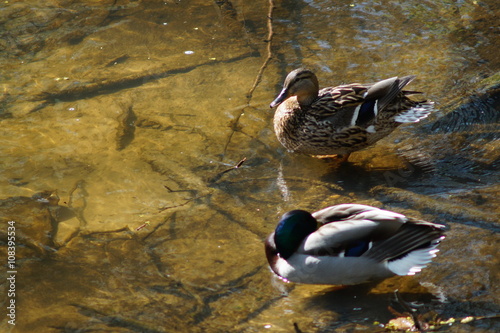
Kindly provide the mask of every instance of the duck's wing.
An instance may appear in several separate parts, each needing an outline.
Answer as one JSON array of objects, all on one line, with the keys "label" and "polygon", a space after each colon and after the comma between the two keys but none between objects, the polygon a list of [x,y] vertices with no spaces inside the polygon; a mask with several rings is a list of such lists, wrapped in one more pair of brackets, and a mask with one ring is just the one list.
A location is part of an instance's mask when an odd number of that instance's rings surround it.
[{"label": "duck's wing", "polygon": [[359,219],[366,219],[379,222],[386,221],[397,221],[400,225],[408,220],[404,215],[394,212],[385,210],[370,206],[358,204],[341,204],[328,207],[325,208],[312,214],[313,216],[319,223],[324,224],[330,223],[336,221]]},{"label": "duck's wing", "polygon": [[389,238],[377,243],[363,255],[378,261],[391,260],[396,259],[414,250],[429,247],[433,241],[442,239],[446,226],[425,221],[415,220],[410,220],[399,228],[398,232]]},{"label": "duck's wing", "polygon": [[354,220],[350,221],[344,221],[329,223],[322,226],[315,232],[306,237],[295,253],[317,256],[344,256],[346,250],[354,246],[361,246],[366,249],[363,252],[369,248],[370,236],[379,227],[379,223],[369,220]]},{"label": "duck's wing", "polygon": [[[367,92],[368,88],[366,85],[358,84],[350,84],[348,85],[343,85],[335,87],[330,87],[324,88],[319,91],[318,97],[311,107],[311,110],[314,116],[323,120],[339,122],[339,110],[343,109],[345,111],[350,109],[354,110],[354,108],[364,102],[364,98],[363,95]],[[342,112],[344,115],[350,112]]]},{"label": "duck's wing", "polygon": [[[373,121],[379,113],[385,110],[396,98],[402,94],[402,89],[416,77],[412,75],[413,76],[395,77],[380,81],[373,84],[361,84],[357,83],[322,89],[319,94],[317,101],[313,104],[312,109],[315,115],[325,121],[330,121],[338,126],[359,126],[363,128]],[[414,122],[428,115],[432,109],[432,105],[428,104],[398,118],[397,122]],[[406,92],[409,94],[415,94],[419,92]]]},{"label": "duck's wing", "polygon": [[312,214],[315,219],[322,225],[317,231],[309,235],[304,241],[298,251],[304,253],[315,255],[338,256],[357,256],[361,255],[372,247],[374,243],[383,241],[395,235],[398,231],[409,219],[404,215],[370,206],[357,204],[342,204],[325,208]]},{"label": "duck's wing", "polygon": [[390,103],[395,99],[405,86],[411,82],[416,76],[414,75],[410,75],[399,78],[395,77],[380,81],[372,85],[367,91],[364,97],[367,101],[376,100],[377,104],[378,110],[383,110]]}]

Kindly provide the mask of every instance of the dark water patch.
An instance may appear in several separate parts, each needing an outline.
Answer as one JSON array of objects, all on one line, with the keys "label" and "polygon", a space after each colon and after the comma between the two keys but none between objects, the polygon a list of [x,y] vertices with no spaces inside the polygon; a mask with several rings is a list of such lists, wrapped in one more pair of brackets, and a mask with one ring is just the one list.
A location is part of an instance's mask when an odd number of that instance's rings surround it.
[{"label": "dark water patch", "polygon": [[[337,168],[333,168],[330,172],[322,176],[320,180],[330,183],[338,184],[342,187],[344,192],[366,193],[375,186],[382,185],[403,187],[404,188],[420,182],[424,179],[432,178],[432,173],[421,167],[413,163],[409,163],[407,159],[400,159],[397,164],[388,165],[385,167],[361,165],[360,164],[348,162],[341,165]],[[394,155],[389,158],[393,159]]]},{"label": "dark water patch", "polygon": [[467,206],[458,201],[450,200],[445,200],[437,196],[429,196],[420,194],[410,191],[397,188],[393,188],[382,186],[376,186],[369,192],[386,205],[397,204],[398,206],[409,207],[430,214],[435,215],[440,217],[438,223],[443,223],[449,225],[449,223],[459,223],[471,225],[496,232],[500,232],[500,226],[498,223],[498,215],[494,212],[486,210],[485,211],[473,206]]},{"label": "dark water patch", "polygon": [[434,295],[421,286],[415,283],[404,283],[404,291],[398,292],[398,299],[392,291],[384,290],[377,291],[375,284],[367,285],[362,285],[354,287],[337,287],[336,290],[323,292],[306,300],[308,307],[317,308],[338,314],[334,321],[329,323],[330,324],[319,332],[328,332],[328,329],[333,329],[342,327],[349,323],[358,323],[364,326],[366,330],[375,331],[378,329],[374,322],[386,323],[395,316],[391,310],[396,309],[401,312],[406,312],[399,299],[404,300],[405,304],[418,304],[413,310],[422,313],[434,311],[442,308],[442,302]]},{"label": "dark water patch", "polygon": [[[438,133],[445,133],[470,130],[475,125],[496,123],[500,122],[500,74],[496,74],[487,81],[493,81],[482,93],[470,97],[468,101],[460,105],[451,112],[446,115],[435,122],[430,127],[431,131]],[[498,132],[496,132],[496,138],[500,138]],[[430,126],[423,126],[425,128]]]}]

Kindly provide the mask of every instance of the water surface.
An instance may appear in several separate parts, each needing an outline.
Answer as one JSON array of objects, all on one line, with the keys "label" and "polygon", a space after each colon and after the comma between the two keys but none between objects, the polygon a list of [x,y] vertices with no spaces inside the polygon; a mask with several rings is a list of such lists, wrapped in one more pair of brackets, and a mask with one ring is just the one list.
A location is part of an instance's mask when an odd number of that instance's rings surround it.
[{"label": "water surface", "polygon": [[[498,238],[499,78],[499,6],[494,0],[458,2],[446,1],[394,1],[301,1],[275,2],[269,55],[268,1],[159,1],[3,2],[0,14],[3,30],[0,63],[2,68],[0,197],[2,222],[15,221],[17,242],[16,327],[1,319],[2,330],[17,332],[70,332],[93,331],[128,332],[344,332],[356,329],[372,332],[395,316],[387,306],[398,308],[393,292],[397,289],[406,300],[425,303],[424,313],[436,312],[442,319],[498,315],[500,310]],[[347,202],[370,204],[450,226],[450,230],[434,263],[417,276],[389,279],[376,286],[342,288],[285,284],[268,272],[262,242],[284,212],[297,208],[312,210]],[[439,111],[421,123],[404,126],[369,149],[352,154],[349,164],[338,167],[310,157],[289,154],[278,144],[272,129],[272,111],[268,108],[288,71],[303,65],[316,70],[322,87],[353,82],[369,82],[399,75],[418,74],[410,89],[420,90],[436,102]],[[441,329],[452,332],[498,332],[498,319],[482,319]]]}]

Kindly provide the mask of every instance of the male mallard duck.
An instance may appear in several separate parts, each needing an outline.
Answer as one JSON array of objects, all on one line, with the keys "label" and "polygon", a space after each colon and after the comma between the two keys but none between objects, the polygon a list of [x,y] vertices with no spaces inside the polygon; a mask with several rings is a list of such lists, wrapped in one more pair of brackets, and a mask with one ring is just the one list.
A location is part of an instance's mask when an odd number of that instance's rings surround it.
[{"label": "male mallard duck", "polygon": [[420,92],[401,90],[416,76],[395,77],[372,84],[360,84],[356,83],[319,89],[318,79],[311,70],[300,68],[289,73],[285,80],[283,89],[276,99],[270,104],[271,108],[278,106],[274,116],[274,128],[278,139],[285,148],[291,152],[303,153],[310,155],[323,155],[346,154],[368,147],[389,134],[402,123],[417,122],[421,119],[427,117],[433,110],[433,102],[427,101],[418,102],[407,98],[411,95],[420,94]]},{"label": "male mallard duck", "polygon": [[360,204],[342,204],[323,209],[312,214],[302,210],[293,210],[283,215],[274,232],[269,235],[265,243],[266,256],[272,270],[283,279],[293,282],[312,284],[350,285],[379,280],[396,275],[413,275],[425,267],[432,259],[438,251],[437,246],[444,237],[444,225],[413,219],[398,213]]}]

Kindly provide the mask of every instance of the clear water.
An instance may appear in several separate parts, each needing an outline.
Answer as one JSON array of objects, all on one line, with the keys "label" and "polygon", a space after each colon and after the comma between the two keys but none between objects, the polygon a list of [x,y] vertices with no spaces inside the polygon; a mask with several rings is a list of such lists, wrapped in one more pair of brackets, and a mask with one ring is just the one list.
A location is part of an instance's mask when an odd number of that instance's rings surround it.
[{"label": "clear water", "polygon": [[[480,100],[452,112],[460,104],[499,80],[482,81],[500,71],[497,1],[406,1],[400,4],[390,1],[306,1],[276,2],[273,14],[272,58],[254,85],[267,55],[268,1],[166,1],[2,2],[0,16],[2,22],[0,60],[2,74],[0,176],[2,235],[6,237],[8,220],[16,222],[16,326],[3,314],[1,330],[16,332],[344,332],[352,330],[377,331],[376,321],[384,323],[395,316],[388,310],[397,288],[406,300],[421,302],[444,318],[499,314],[498,159],[498,97]],[[342,288],[285,284],[269,273],[262,243],[283,213],[296,207],[313,211],[346,201],[371,204],[451,226],[435,262],[417,276],[389,279],[376,286]],[[339,167],[305,156],[290,155],[278,144],[272,129],[272,110],[268,109],[287,72],[302,65],[316,70],[321,86],[373,81],[399,75],[418,74],[410,89],[424,91],[441,109],[423,122],[402,127],[370,149],[352,154],[349,165]],[[454,332],[498,332],[498,319],[485,319],[466,324],[456,324],[444,329]],[[7,295],[9,285],[4,281],[2,295]],[[245,159],[241,167],[224,172]]]}]

